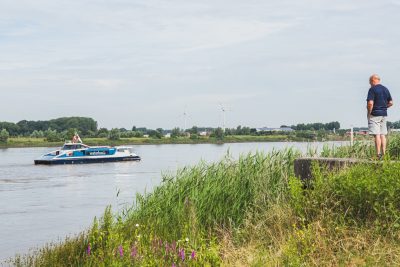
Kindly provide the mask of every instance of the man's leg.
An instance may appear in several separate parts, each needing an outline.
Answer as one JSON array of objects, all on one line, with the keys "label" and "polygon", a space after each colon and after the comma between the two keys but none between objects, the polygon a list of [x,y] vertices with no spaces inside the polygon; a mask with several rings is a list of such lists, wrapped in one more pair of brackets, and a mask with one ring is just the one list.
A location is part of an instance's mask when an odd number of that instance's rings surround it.
[{"label": "man's leg", "polygon": [[385,135],[380,135],[382,150],[382,154],[384,155],[386,151],[386,139]]},{"label": "man's leg", "polygon": [[377,155],[380,155],[381,153],[381,148],[382,144],[381,140],[381,136],[380,134],[376,134],[375,137],[375,144]]}]

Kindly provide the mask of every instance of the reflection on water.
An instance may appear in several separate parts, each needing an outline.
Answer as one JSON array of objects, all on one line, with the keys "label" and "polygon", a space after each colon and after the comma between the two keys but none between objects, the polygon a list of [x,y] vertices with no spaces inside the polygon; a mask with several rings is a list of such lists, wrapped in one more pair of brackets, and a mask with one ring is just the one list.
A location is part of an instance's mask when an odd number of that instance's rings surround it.
[{"label": "reflection on water", "polygon": [[[53,149],[45,148],[18,148],[0,149],[0,261],[17,253],[27,252],[29,248],[40,246],[47,242],[55,241],[68,235],[77,233],[89,227],[94,217],[101,215],[107,205],[111,204],[114,209],[120,209],[133,202],[136,193],[148,192],[161,182],[161,173],[170,173],[181,167],[197,163],[201,160],[214,161],[221,159],[228,151],[235,158],[238,154],[259,151],[268,151],[293,146],[303,151],[310,145],[306,143],[245,143],[216,145],[212,144],[190,145],[148,145],[135,147],[135,152],[142,157],[142,162],[128,162],[97,164],[52,166],[34,165],[32,160]],[[312,145],[322,147],[319,142]]]}]

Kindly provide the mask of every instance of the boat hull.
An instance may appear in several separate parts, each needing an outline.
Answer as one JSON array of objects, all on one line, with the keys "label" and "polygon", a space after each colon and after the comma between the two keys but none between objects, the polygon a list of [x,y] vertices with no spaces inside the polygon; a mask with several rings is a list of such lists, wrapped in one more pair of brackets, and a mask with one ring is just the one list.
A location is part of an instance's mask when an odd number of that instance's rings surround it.
[{"label": "boat hull", "polygon": [[51,165],[70,164],[80,164],[101,163],[111,162],[132,161],[139,161],[142,159],[138,156],[126,156],[124,157],[100,157],[80,158],[76,158],[54,159],[40,159],[34,160],[35,165]]}]

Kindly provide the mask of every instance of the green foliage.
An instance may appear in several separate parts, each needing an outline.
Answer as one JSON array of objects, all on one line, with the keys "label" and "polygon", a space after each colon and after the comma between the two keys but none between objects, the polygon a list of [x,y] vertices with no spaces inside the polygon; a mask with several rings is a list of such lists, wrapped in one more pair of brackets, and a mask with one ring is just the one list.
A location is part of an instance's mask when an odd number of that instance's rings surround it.
[{"label": "green foliage", "polygon": [[162,129],[158,129],[160,130],[149,130],[148,133],[150,137],[160,139],[162,138]]},{"label": "green foliage", "polygon": [[308,139],[311,140],[315,140],[317,136],[315,132],[314,134],[314,131],[296,131],[295,136],[298,138]]},{"label": "green foliage", "polygon": [[193,208],[195,217],[194,221],[201,232],[210,232],[215,225],[226,227],[239,227],[243,222],[246,215],[244,211],[270,202],[282,197],[287,187],[287,181],[283,178],[289,176],[292,172],[291,164],[298,153],[291,150],[281,152],[276,151],[268,155],[260,154],[241,156],[237,163],[227,158],[219,163],[209,164],[202,163],[192,168],[186,168],[178,172],[176,177],[164,177],[164,184],[145,197],[139,196],[137,201],[138,209],[131,216],[132,220],[145,224],[150,224],[156,229],[159,236],[171,236],[176,239],[186,231],[177,226],[189,219],[185,214],[188,206]]},{"label": "green foliage", "polygon": [[298,215],[307,221],[311,221],[327,208],[337,221],[343,221],[352,225],[359,225],[368,224],[373,225],[380,230],[384,228],[387,229],[400,228],[398,221],[400,217],[400,179],[400,163],[390,162],[377,163],[375,164],[360,164],[346,170],[336,173],[329,172],[315,168],[313,173],[314,179],[312,185],[313,190],[307,190],[300,194],[302,185],[294,180],[290,183],[291,189],[292,204]]},{"label": "green foliage", "polygon": [[388,145],[387,149],[388,153],[392,159],[400,159],[400,134],[396,133],[397,134],[391,134],[388,138]]},{"label": "green foliage", "polygon": [[211,134],[210,137],[213,137],[220,140],[224,139],[225,134],[224,133],[223,129],[219,127],[215,129],[214,130]]},{"label": "green foliage", "polygon": [[62,140],[62,138],[58,132],[56,131],[58,130],[53,130],[49,128],[44,134],[45,134],[46,140],[46,141],[51,142],[58,142]]},{"label": "green foliage", "polygon": [[[135,205],[116,215],[108,207],[101,219],[95,219],[89,231],[59,244],[46,247],[33,255],[15,258],[13,264],[19,266],[63,266],[67,263],[74,266],[173,266],[295,266],[399,266],[400,259],[400,163],[388,161],[357,165],[338,172],[330,172],[316,165],[313,169],[314,179],[306,190],[303,184],[293,173],[293,161],[300,155],[297,151],[289,149],[284,151],[274,151],[267,154],[258,153],[241,156],[237,161],[228,157],[217,163],[200,163],[196,166],[183,168],[174,175],[164,175],[162,184],[149,194],[137,195]],[[373,145],[359,142],[352,147],[332,148],[324,147],[322,155],[329,156],[368,158]],[[393,149],[397,147],[391,138]],[[194,250],[195,258],[190,257]],[[309,151],[313,156],[317,152]]]},{"label": "green foliage", "polygon": [[193,127],[189,129],[189,133],[192,134],[198,134],[199,132],[199,128],[197,126],[193,126]]},{"label": "green foliage", "polygon": [[293,175],[292,167],[293,161],[299,154],[291,149],[283,151],[274,151],[268,154],[259,153],[242,156],[236,161],[227,156],[222,162],[207,164],[203,162],[193,167],[179,170],[175,176],[164,176],[163,183],[150,194],[137,196],[136,205],[116,216],[112,214],[111,208],[107,207],[103,217],[99,220],[95,219],[90,230],[72,241],[50,246],[31,256],[19,257],[14,260],[24,264],[30,261],[32,266],[63,266],[67,262],[77,266],[173,266],[217,266],[221,264],[220,248],[218,236],[221,229],[238,229],[244,225],[247,214],[260,211],[260,207],[266,207],[286,197],[288,176]]},{"label": "green foliage", "polygon": [[41,131],[34,130],[30,136],[30,137],[37,138],[43,138],[45,136],[44,132],[40,130]]},{"label": "green foliage", "polygon": [[[328,145],[324,145],[321,154],[322,157],[326,157],[347,158],[370,159],[374,158],[375,154],[375,150],[373,142],[357,141],[351,146],[333,146],[329,147]],[[316,154],[316,152],[309,152],[309,156],[312,156]]]},{"label": "green foliage", "polygon": [[108,135],[108,139],[111,140],[119,140],[121,136],[121,133],[119,129],[118,128],[115,128],[111,129],[111,130]]},{"label": "green foliage", "polygon": [[2,129],[0,132],[0,143],[6,143],[8,142],[9,134],[7,130],[6,129]]},{"label": "green foliage", "polygon": [[340,123],[336,121],[335,122],[323,123],[313,123],[303,124],[303,123],[291,126],[292,129],[297,130],[305,131],[308,130],[332,130],[334,129],[339,130],[340,128]]},{"label": "green foliage", "polygon": [[191,134],[190,137],[191,140],[195,140],[199,139],[199,135],[197,134]]},{"label": "green foliage", "polygon": [[181,130],[178,128],[174,128],[173,130],[172,128],[171,134],[171,138],[176,138],[180,136],[181,136]]}]

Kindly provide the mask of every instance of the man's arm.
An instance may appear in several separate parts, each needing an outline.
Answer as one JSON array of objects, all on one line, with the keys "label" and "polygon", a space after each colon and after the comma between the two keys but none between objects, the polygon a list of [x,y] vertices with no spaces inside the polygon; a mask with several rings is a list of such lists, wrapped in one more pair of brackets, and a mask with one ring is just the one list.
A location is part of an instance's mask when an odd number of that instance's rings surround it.
[{"label": "man's arm", "polygon": [[373,107],[374,102],[373,100],[369,100],[367,103],[367,117],[370,118]]},{"label": "man's arm", "polygon": [[387,104],[387,108],[388,108],[392,106],[393,106],[393,102],[391,99]]}]

